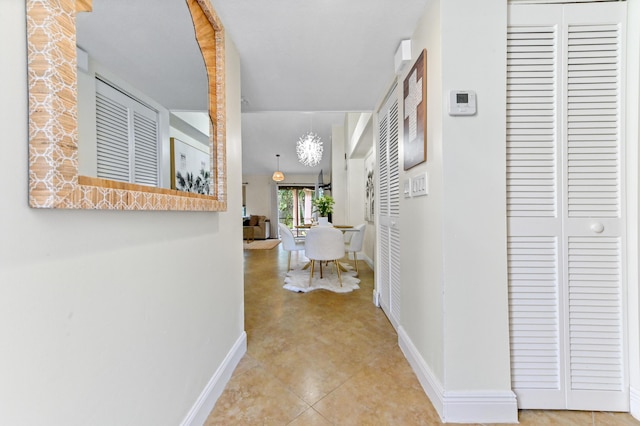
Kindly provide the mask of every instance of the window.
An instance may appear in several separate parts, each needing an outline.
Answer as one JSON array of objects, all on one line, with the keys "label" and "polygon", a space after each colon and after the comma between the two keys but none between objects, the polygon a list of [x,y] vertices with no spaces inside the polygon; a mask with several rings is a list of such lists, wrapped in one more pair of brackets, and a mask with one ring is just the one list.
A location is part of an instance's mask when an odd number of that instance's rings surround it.
[{"label": "window", "polygon": [[110,84],[100,79],[96,79],[97,177],[102,178],[151,186],[158,186],[159,180],[159,169],[158,112]]}]

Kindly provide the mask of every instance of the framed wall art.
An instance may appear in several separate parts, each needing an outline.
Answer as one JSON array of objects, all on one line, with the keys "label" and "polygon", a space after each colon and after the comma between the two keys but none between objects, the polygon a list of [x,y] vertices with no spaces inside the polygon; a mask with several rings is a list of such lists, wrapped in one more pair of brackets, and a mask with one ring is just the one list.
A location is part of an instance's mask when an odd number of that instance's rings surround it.
[{"label": "framed wall art", "polygon": [[373,224],[375,215],[375,157],[372,149],[369,154],[365,159],[365,220]]},{"label": "framed wall art", "polygon": [[423,50],[416,62],[411,69],[404,81],[403,88],[403,105],[404,141],[403,145],[404,159],[404,170],[408,170],[417,165],[427,160],[427,89],[427,56],[426,49]]},{"label": "framed wall art", "polygon": [[171,188],[180,191],[209,195],[211,191],[210,158],[209,153],[204,149],[201,150],[176,138],[170,138],[171,166]]}]

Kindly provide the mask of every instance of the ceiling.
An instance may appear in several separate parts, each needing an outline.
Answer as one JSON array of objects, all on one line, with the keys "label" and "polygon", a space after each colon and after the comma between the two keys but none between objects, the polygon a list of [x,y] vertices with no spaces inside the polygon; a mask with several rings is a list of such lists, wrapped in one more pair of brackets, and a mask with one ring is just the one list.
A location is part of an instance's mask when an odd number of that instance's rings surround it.
[{"label": "ceiling", "polygon": [[[394,75],[394,54],[401,40],[410,38],[428,0],[211,0],[229,36],[235,44],[241,57],[243,174],[270,174],[276,166],[276,154],[280,154],[280,169],[286,174],[316,174],[322,169],[326,175],[330,171],[331,125],[343,125],[345,112],[372,111]],[[185,2],[181,0],[93,0],[93,12],[79,14],[77,20],[78,45],[114,73],[171,110],[182,111],[203,111],[207,109],[206,75],[202,58],[194,38],[193,27]],[[318,167],[310,168],[298,163],[295,153],[295,143],[302,134],[310,130],[317,132],[324,142],[324,159]]]}]

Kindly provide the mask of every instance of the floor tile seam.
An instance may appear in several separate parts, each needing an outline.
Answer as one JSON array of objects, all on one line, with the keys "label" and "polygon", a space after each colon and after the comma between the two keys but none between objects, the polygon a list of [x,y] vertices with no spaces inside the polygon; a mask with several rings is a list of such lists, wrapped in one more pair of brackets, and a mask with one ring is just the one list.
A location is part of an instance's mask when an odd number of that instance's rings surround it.
[{"label": "floor tile seam", "polygon": [[312,408],[321,415],[326,418],[316,407],[320,402],[327,398],[331,395],[336,392],[341,388],[346,385],[346,383],[353,379],[355,377],[364,369],[364,366],[359,369],[359,370],[342,381],[331,390],[326,393],[323,397],[319,399],[314,403],[312,404]]},{"label": "floor tile seam", "polygon": [[250,356],[255,360],[258,365],[270,378],[274,380],[279,384],[285,389],[290,392],[307,405],[307,409],[313,406],[313,405],[297,392],[286,383],[273,373],[270,368],[259,359],[252,355]]},{"label": "floor tile seam", "polygon": [[313,410],[314,412],[325,420],[332,425],[335,426],[335,423],[334,423],[325,416],[316,410],[311,406],[306,410],[304,411],[294,419],[286,425],[290,425],[291,424],[299,418],[310,410]]},{"label": "floor tile seam", "polygon": [[270,378],[274,380],[285,389],[289,392],[296,396],[302,402],[308,406],[300,415],[313,406],[313,404],[309,403],[302,395],[298,394],[298,392],[286,383],[283,381],[266,367],[262,369],[268,374]]}]

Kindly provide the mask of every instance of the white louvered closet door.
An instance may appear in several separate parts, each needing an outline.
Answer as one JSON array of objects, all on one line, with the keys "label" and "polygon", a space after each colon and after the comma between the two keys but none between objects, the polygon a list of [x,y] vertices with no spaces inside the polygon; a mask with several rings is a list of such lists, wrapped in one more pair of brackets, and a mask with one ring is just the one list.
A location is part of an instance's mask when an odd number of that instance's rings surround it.
[{"label": "white louvered closet door", "polygon": [[97,177],[152,186],[159,186],[159,146],[158,115],[156,111],[125,93],[97,78],[96,83],[96,105]]},{"label": "white louvered closet door", "polygon": [[508,239],[512,383],[520,408],[569,409],[627,411],[629,402],[624,337],[624,293],[623,186],[624,180],[622,130],[624,34],[626,2],[585,4],[510,6],[508,44],[507,154],[509,235]]},{"label": "white louvered closet door", "polygon": [[400,318],[400,264],[399,203],[400,197],[399,174],[399,126],[398,95],[397,86],[391,92],[387,100],[378,113],[378,168],[379,184],[377,233],[378,237],[378,252],[376,264],[377,268],[375,276],[380,305],[392,324],[397,330]]}]

